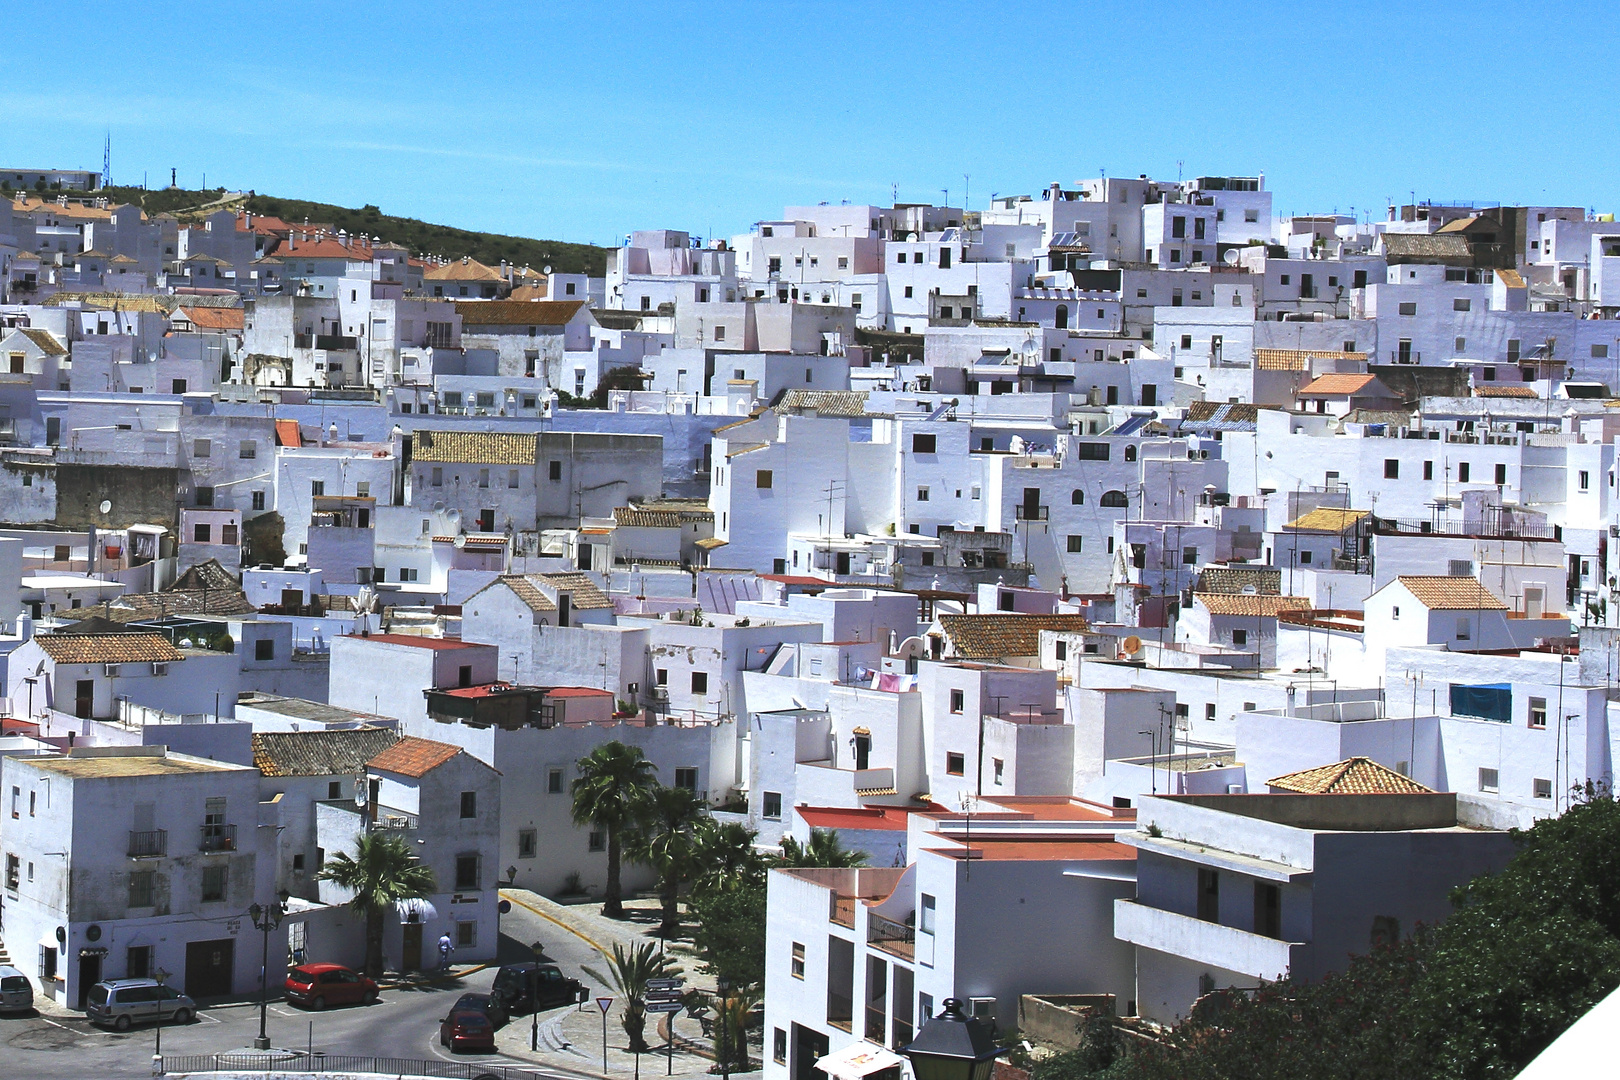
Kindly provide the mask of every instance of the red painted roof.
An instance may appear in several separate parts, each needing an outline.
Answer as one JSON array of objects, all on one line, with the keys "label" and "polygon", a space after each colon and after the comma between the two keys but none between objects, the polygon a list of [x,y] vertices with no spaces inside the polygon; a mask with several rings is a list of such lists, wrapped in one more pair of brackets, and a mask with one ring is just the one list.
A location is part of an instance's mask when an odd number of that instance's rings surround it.
[{"label": "red painted roof", "polygon": [[856,808],[810,807],[800,806],[793,809],[811,828],[832,829],[903,831],[907,829],[910,810],[901,807],[881,808]]},{"label": "red painted roof", "polygon": [[810,576],[778,574],[760,574],[761,579],[769,580],[791,585],[818,586],[828,588],[835,587],[837,583],[830,581]]},{"label": "red painted roof", "polygon": [[400,634],[371,634],[367,635],[351,634],[346,636],[362,640],[434,650],[446,650],[481,647],[490,648],[495,647],[460,640]]},{"label": "red painted roof", "polygon": [[454,745],[415,737],[407,736],[371,759],[368,763],[372,768],[418,778],[462,752],[462,748]]},{"label": "red painted roof", "polygon": [[557,687],[548,690],[548,696],[561,697],[607,697],[611,698],[615,695],[604,689],[581,687]]},{"label": "red painted roof", "polygon": [[[1102,838],[1094,840],[1034,840],[986,841],[976,838],[971,849],[973,861],[1056,861],[1101,860],[1135,861],[1137,856],[1136,848]],[[947,857],[962,860],[969,857],[969,848],[928,849]]]},{"label": "red painted roof", "polygon": [[277,446],[302,447],[302,437],[298,421],[289,419],[277,419],[275,425]]},{"label": "red painted roof", "polygon": [[465,687],[460,687],[443,690],[437,692],[460,698],[474,699],[492,696],[496,694],[511,692],[515,690],[536,690],[536,687],[519,687],[509,683],[501,682]]}]

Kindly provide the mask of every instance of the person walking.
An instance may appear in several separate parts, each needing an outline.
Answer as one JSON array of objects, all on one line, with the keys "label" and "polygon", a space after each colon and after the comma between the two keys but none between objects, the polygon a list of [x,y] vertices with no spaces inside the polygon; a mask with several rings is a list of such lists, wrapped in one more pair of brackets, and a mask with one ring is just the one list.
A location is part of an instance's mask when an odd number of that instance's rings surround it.
[{"label": "person walking", "polygon": [[450,956],[455,951],[449,933],[441,934],[438,944],[440,959],[440,969],[444,970],[450,968]]}]

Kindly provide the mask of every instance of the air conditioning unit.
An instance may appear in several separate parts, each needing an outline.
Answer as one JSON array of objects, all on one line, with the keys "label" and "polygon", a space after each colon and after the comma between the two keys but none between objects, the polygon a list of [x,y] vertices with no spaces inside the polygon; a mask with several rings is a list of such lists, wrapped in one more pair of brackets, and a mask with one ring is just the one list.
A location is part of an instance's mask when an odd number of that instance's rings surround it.
[{"label": "air conditioning unit", "polygon": [[153,676],[166,676],[170,665],[166,662],[154,662],[152,665],[152,672]]},{"label": "air conditioning unit", "polygon": [[969,1001],[970,1005],[970,1013],[974,1018],[988,1022],[994,1021],[996,1000],[994,997],[970,997]]}]

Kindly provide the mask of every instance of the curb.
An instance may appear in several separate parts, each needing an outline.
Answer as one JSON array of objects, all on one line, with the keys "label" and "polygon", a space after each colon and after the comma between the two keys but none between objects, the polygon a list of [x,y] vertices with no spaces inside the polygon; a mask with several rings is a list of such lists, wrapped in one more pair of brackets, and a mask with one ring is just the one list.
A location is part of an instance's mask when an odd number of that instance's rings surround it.
[{"label": "curb", "polygon": [[412,979],[406,978],[378,982],[379,990],[397,989],[435,984],[441,981],[461,979],[489,968],[490,964],[484,963],[471,966],[463,970],[437,973],[423,978]]},{"label": "curb", "polygon": [[[500,894],[502,899],[506,899],[532,913],[556,925],[589,945],[605,957],[610,957],[612,952],[584,932],[566,923],[519,896]],[[584,1074],[594,1076],[599,1074]]]}]

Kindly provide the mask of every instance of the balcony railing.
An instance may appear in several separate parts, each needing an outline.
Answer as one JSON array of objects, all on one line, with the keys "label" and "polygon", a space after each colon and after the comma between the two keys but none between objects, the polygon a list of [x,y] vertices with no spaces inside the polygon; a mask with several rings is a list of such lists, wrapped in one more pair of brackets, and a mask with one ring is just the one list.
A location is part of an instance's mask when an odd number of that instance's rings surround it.
[{"label": "balcony railing", "polygon": [[205,852],[236,851],[236,826],[229,824],[206,824],[201,827],[199,850]]},{"label": "balcony railing", "polygon": [[1390,351],[1389,357],[1392,364],[1409,365],[1421,364],[1421,353],[1417,351],[1403,350]]},{"label": "balcony railing", "polygon": [[390,810],[380,809],[376,817],[369,825],[370,831],[406,831],[418,829],[419,821],[417,815]]},{"label": "balcony railing", "polygon": [[166,830],[150,830],[146,831],[129,831],[128,856],[131,858],[143,858],[160,857],[166,855],[167,835]]},{"label": "balcony railing", "polygon": [[868,1005],[865,1009],[865,1025],[863,1034],[866,1039],[883,1046],[887,1019],[885,1009],[878,1006]]},{"label": "balcony railing", "polygon": [[855,899],[851,897],[838,896],[834,895],[829,916],[831,922],[853,929],[855,916]]},{"label": "balcony railing", "polygon": [[868,943],[874,947],[910,961],[915,957],[915,928],[912,924],[900,922],[869,912],[868,917]]},{"label": "balcony railing", "polygon": [[852,1032],[853,1010],[853,1002],[852,997],[830,990],[827,1002],[827,1021],[829,1025],[836,1027],[846,1032]]},{"label": "balcony railing", "polygon": [[1015,509],[1015,520],[1022,521],[1048,521],[1049,507],[1044,505],[1036,506],[1031,506],[1024,504],[1016,504]]}]

